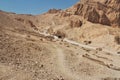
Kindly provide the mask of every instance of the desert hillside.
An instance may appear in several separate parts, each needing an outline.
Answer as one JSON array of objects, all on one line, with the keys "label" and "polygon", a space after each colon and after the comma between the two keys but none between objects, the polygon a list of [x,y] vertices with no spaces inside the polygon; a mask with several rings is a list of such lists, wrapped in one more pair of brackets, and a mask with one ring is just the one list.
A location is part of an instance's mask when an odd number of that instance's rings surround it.
[{"label": "desert hillside", "polygon": [[77,3],[71,7],[65,10],[58,9],[51,9],[47,12],[43,14],[38,15],[22,14],[11,13],[11,12],[0,11],[0,80],[119,80],[120,78],[120,21],[120,0],[82,0]]}]

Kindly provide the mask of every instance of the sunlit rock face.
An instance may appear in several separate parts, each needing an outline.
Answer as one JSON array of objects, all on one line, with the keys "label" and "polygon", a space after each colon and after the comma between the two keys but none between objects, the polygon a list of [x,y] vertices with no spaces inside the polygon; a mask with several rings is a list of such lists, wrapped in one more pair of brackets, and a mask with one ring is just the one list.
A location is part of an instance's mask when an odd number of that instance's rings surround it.
[{"label": "sunlit rock face", "polygon": [[82,0],[75,5],[68,9],[66,10],[72,13],[73,14],[82,16],[87,20],[94,23],[99,23],[105,25],[113,26],[116,27],[120,27],[120,0]]}]

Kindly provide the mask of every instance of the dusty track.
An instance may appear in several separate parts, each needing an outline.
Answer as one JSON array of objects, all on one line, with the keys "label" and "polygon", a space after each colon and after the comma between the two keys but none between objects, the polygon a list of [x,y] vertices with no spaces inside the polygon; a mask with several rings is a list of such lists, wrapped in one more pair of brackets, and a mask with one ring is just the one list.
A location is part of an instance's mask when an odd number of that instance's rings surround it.
[{"label": "dusty track", "polygon": [[[80,47],[82,47],[87,48],[92,50],[96,50],[98,47],[94,47],[87,45],[81,44],[75,41],[70,40],[66,38],[64,38],[63,41],[77,46]],[[50,35],[49,33],[44,33],[39,31],[35,31],[41,35],[48,36],[48,37],[52,37],[56,40],[60,40],[59,39],[58,37],[54,35]],[[106,49],[102,49],[103,52],[110,53],[114,55],[118,54],[116,53],[118,52],[114,52]]]},{"label": "dusty track", "polygon": [[61,48],[57,47],[56,46],[56,50],[57,54],[56,52],[58,59],[57,57],[58,61],[59,68],[64,75],[68,77],[72,80],[80,80],[80,79],[79,75],[78,75],[70,70],[66,64],[65,55],[63,54],[65,54],[63,50]]},{"label": "dusty track", "polygon": [[[81,80],[81,79],[85,80],[100,80],[97,78],[95,79],[93,73],[94,72],[96,71],[96,76],[97,74],[101,77],[100,78],[102,77],[101,73],[97,73],[97,69],[98,71],[102,71],[98,69],[100,65],[101,66],[103,67],[100,69],[107,69],[108,72],[105,72],[105,75],[108,74],[110,75],[109,70],[114,73],[118,72],[119,75],[119,73],[120,67],[119,69],[119,64],[116,63],[115,66],[111,66],[111,64],[117,62],[119,58],[118,56],[113,54],[114,53],[110,53],[110,55],[107,55],[107,52],[103,51],[97,51],[96,48],[92,47],[88,45],[84,45],[67,39],[62,40],[53,35],[48,34],[44,33],[38,34],[39,36],[34,35],[30,34],[29,33],[30,37],[26,36],[28,35],[18,34],[20,33],[16,34],[15,32],[12,32],[8,31],[9,35],[17,34],[13,37],[17,37],[25,39],[25,41],[32,40],[28,42],[36,43],[35,45],[31,44],[33,45],[31,46],[39,45],[43,45],[42,48],[45,47],[47,47],[43,51],[48,50],[48,52],[39,53],[42,52],[40,51],[42,50],[38,51],[38,54],[36,54],[33,52],[31,53],[34,53],[29,55],[32,57],[31,60],[39,62],[37,65],[41,65],[41,61],[43,61],[45,63],[43,67],[42,70],[43,68],[44,73],[37,72],[38,71],[41,70],[41,67],[37,66],[39,67],[36,66],[38,70],[35,70],[34,66],[30,63],[28,63],[37,73],[38,75],[38,76],[34,78],[37,78],[42,75],[47,75],[44,77],[48,79],[43,79],[43,76],[38,79],[39,80],[59,80],[57,79],[64,80]],[[3,80],[7,80],[11,79],[15,80],[16,79],[21,80],[25,80],[24,78],[22,79],[18,78],[25,74],[29,74],[31,77],[30,73],[29,73],[25,73],[23,69],[23,71],[17,70],[19,71],[15,72],[13,71],[10,75],[6,73],[7,75],[6,77],[4,73],[1,78]],[[57,78],[53,78],[55,77],[54,74],[49,78],[45,77],[50,75],[47,74],[51,74],[54,73],[58,75],[61,75],[63,79]],[[41,44],[41,43],[39,44],[41,38],[43,39],[44,38],[45,41],[42,41],[46,44],[45,45]],[[55,42],[54,41],[50,41],[45,38],[47,37],[52,37]],[[25,75],[25,78],[28,78],[28,75]],[[41,46],[38,46],[34,49],[36,49]],[[32,72],[31,73],[32,74],[37,74],[33,72]],[[36,59],[37,57],[41,57],[42,58],[40,58]],[[70,49],[73,52],[69,52]],[[80,55],[80,56],[77,54],[75,53],[79,53]],[[51,65],[50,62],[55,64],[53,64]],[[47,68],[46,70],[44,67],[44,66]],[[23,63],[23,65],[26,64],[26,63]],[[91,78],[89,79],[88,79],[89,76]],[[42,35],[43,37],[39,37]],[[70,55],[74,55],[74,59],[73,56]],[[109,65],[108,63],[110,63],[110,67]],[[26,67],[26,68],[30,68],[28,67],[30,66]],[[87,76],[87,79],[86,78],[85,76]],[[69,47],[66,46],[69,45]],[[42,57],[40,56],[43,56],[43,59]],[[14,62],[16,60],[15,58]],[[16,77],[15,78],[15,79],[12,78]],[[21,42],[19,45],[20,46]],[[77,49],[74,48],[76,47]],[[86,51],[89,50],[88,52]],[[88,55],[83,55],[86,54]],[[44,61],[47,60],[46,62]],[[80,64],[82,65],[77,65]],[[15,76],[18,75],[20,76]],[[29,44],[25,44],[27,45]],[[28,47],[30,46],[26,46]],[[21,55],[23,55],[22,53]],[[22,61],[24,62],[24,60]],[[89,66],[90,64],[90,68]],[[90,76],[89,75],[90,72]],[[62,44],[64,45],[61,45]],[[96,53],[97,52],[99,53]],[[36,57],[33,57],[34,56]]]},{"label": "dusty track", "polygon": [[[88,49],[97,51],[97,48],[99,47],[94,47],[87,45],[81,44],[75,41],[70,40],[66,38],[65,37],[62,41],[69,43],[73,45],[75,45],[79,47],[87,48]],[[64,64],[65,66],[64,62],[65,63],[64,59],[64,55],[62,50],[58,48],[57,47],[57,51],[59,55],[57,56],[60,56],[60,59],[58,58],[60,62],[60,63],[64,63],[60,66],[63,67]],[[99,64],[101,64],[108,67],[109,68],[114,70],[118,70],[119,72],[120,68],[120,67],[112,66],[109,64],[105,64],[104,61],[100,61],[102,60],[98,61],[100,60],[97,61],[102,63]],[[39,34],[44,36],[53,37],[53,39],[57,40],[61,40],[56,36],[54,35],[50,35],[49,33],[44,33],[37,31]],[[117,56],[117,52],[113,52],[109,50],[105,49],[100,50],[105,53],[108,53],[112,55]],[[91,56],[90,57],[88,56],[87,58],[92,60],[93,59],[95,58],[90,58]],[[96,59],[92,61],[98,60]],[[70,70],[66,70],[64,71],[68,71]],[[70,74],[68,75],[72,75],[74,74]],[[77,79],[79,79],[78,76]],[[68,73],[70,73],[69,71]],[[86,56],[85,55],[85,57],[86,57]],[[60,61],[60,60],[61,60],[62,61]],[[64,69],[65,69],[65,68],[64,67]],[[76,75],[75,74],[75,76],[76,76]]]}]

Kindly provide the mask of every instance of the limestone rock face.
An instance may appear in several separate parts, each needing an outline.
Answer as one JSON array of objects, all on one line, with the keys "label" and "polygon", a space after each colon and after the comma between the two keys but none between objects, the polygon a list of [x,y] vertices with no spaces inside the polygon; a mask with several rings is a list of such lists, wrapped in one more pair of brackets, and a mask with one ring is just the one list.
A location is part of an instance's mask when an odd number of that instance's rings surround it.
[{"label": "limestone rock face", "polygon": [[66,11],[70,12],[75,15],[84,16],[82,17],[89,21],[95,23],[99,23],[104,25],[115,26],[120,27],[120,0],[81,0],[81,1],[77,3],[77,4],[66,10]]}]

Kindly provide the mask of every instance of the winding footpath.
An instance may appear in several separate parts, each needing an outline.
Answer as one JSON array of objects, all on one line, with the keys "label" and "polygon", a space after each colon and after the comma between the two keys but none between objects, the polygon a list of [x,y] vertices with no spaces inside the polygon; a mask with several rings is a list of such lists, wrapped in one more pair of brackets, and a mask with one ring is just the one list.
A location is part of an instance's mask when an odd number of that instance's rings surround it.
[{"label": "winding footpath", "polygon": [[[62,41],[75,45],[81,47],[87,48],[93,50],[97,50],[98,48],[99,47],[94,47],[87,45],[82,44],[72,40],[70,40],[66,38],[65,37]],[[58,36],[52,35],[50,34],[45,32],[35,31],[35,32],[39,33],[39,34],[44,36],[47,37],[52,37],[56,40],[62,40],[57,37]],[[106,49],[102,49],[103,52],[109,53],[115,55],[117,55],[117,52],[114,52]]]},{"label": "winding footpath", "polygon": [[[72,80],[80,80],[82,76],[81,76],[77,74],[73,71],[72,72],[70,68],[69,70],[69,66],[67,64],[67,60],[66,62],[64,50],[59,47],[54,45],[56,49],[56,53],[57,57],[58,65],[59,70],[66,76]],[[99,49],[98,47],[94,47],[87,45],[82,44],[72,40],[66,39],[68,38],[61,39],[54,35],[51,35],[47,33],[44,33],[37,31],[40,35],[42,35],[46,37],[51,37],[56,41],[61,41],[62,40],[64,42],[69,43],[73,45],[77,45],[75,46],[86,48],[92,50],[96,50],[96,52],[98,48]],[[111,69],[114,70],[120,71],[119,70],[120,68],[115,66],[111,66],[110,64],[110,66],[107,64],[103,64],[105,62],[102,63],[105,67],[106,66]],[[109,50],[105,49],[100,50],[103,52],[109,53],[115,55],[117,55],[117,52],[113,52]],[[88,57],[88,58],[93,60],[95,58]]]}]

